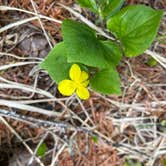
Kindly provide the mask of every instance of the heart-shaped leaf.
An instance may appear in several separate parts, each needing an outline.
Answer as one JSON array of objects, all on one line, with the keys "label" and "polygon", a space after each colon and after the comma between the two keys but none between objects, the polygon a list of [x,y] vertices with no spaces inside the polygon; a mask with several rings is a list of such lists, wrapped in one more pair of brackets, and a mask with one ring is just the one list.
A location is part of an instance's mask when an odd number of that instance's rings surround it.
[{"label": "heart-shaped leaf", "polygon": [[124,8],[118,13],[112,17],[108,20],[107,25],[108,29],[120,40],[122,45],[124,48],[125,55],[130,57],[138,55],[144,52],[152,43],[157,33],[158,28],[163,14],[163,11],[158,10],[158,11],[146,6],[142,5],[132,5],[134,6],[129,6]]},{"label": "heart-shaped leaf", "polygon": [[67,51],[67,58],[68,62],[81,63],[88,66],[102,68],[108,68],[111,66],[116,66],[119,62],[121,58],[121,51],[118,45],[110,41],[103,42],[103,41],[98,40],[94,31],[86,25],[75,21],[69,20],[65,20],[62,25],[62,32],[63,34],[65,47]]}]

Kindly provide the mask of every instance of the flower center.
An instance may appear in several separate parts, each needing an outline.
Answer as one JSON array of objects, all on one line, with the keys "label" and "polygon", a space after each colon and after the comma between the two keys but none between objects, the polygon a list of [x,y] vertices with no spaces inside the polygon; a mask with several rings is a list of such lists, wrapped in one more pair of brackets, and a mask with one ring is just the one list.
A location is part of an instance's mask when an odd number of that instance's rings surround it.
[{"label": "flower center", "polygon": [[80,88],[78,87],[82,86],[81,82],[77,81],[74,81],[76,88]]}]

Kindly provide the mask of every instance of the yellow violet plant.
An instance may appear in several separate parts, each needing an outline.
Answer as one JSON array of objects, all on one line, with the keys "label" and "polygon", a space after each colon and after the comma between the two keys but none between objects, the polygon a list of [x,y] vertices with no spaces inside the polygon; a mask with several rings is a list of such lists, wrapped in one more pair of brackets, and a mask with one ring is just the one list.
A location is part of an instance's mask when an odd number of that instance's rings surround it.
[{"label": "yellow violet plant", "polygon": [[89,74],[87,72],[83,71],[82,72],[79,66],[80,65],[74,64],[73,64],[70,69],[69,72],[70,81],[69,79],[65,79],[60,82],[58,86],[58,89],[61,94],[65,96],[71,96],[75,91],[77,95],[80,99],[81,99],[85,100],[89,98],[90,95],[88,90],[87,87],[89,83],[88,77],[89,79]]},{"label": "yellow violet plant", "polygon": [[[121,86],[119,74],[116,67],[120,64],[123,55],[129,58],[137,56],[141,54],[150,47],[157,33],[163,13],[163,10],[156,10],[144,5],[121,6],[126,0],[101,0],[103,1],[95,0],[76,0],[80,5],[98,14],[102,17],[103,25],[107,26],[103,29],[107,29],[111,33],[114,38],[114,40],[107,37],[108,35],[103,36],[87,25],[83,23],[69,19],[65,19],[62,23],[61,27],[63,40],[55,45],[55,47],[50,51],[48,55],[40,65],[41,68],[46,70],[51,78],[54,80],[58,87],[60,93],[65,96],[69,96],[75,93],[80,99],[87,100],[90,96],[88,89],[88,85],[94,91],[104,94],[112,94],[121,95]],[[85,71],[80,70],[85,68]]]}]

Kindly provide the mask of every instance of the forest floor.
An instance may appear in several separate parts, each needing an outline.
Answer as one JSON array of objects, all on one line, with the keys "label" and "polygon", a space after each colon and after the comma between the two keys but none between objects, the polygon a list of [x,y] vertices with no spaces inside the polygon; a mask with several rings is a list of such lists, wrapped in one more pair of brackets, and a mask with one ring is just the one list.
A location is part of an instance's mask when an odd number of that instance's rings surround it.
[{"label": "forest floor", "polygon": [[[147,64],[150,57],[147,53],[134,58],[123,58],[122,62],[118,67],[121,79],[122,95],[118,96],[114,95],[106,96],[91,91],[91,97],[86,101],[80,101],[76,96],[66,97],[61,96],[57,90],[57,86],[50,78],[46,72],[39,69],[38,64],[46,57],[52,46],[62,40],[61,31],[61,21],[66,18],[79,19],[69,11],[52,0],[0,0],[0,107],[0,166],[32,165],[51,166],[138,166],[166,166],[166,71],[160,63],[152,67]],[[166,59],[166,0],[126,0],[125,5],[132,4],[144,4],[156,9],[164,9],[165,11],[157,37],[150,49],[152,52],[157,53]],[[95,22],[98,18],[86,10],[81,8],[72,0],[59,0],[58,2],[74,10],[90,21]],[[39,148],[44,151],[42,156],[39,155]]]}]

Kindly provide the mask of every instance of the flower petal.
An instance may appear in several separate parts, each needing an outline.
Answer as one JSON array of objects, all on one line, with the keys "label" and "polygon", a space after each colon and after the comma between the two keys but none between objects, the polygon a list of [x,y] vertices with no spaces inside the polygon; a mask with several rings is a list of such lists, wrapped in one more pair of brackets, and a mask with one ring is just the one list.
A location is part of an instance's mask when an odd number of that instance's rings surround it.
[{"label": "flower petal", "polygon": [[89,82],[89,80],[82,82],[81,85],[86,88],[88,86]]},{"label": "flower petal", "polygon": [[75,83],[73,81],[69,80],[64,80],[60,82],[58,86],[58,89],[61,94],[65,96],[71,96],[74,92],[76,89]]},{"label": "flower petal", "polygon": [[69,74],[69,75],[71,79],[72,80],[78,82],[80,78],[81,74],[81,70],[79,66],[77,64],[73,64],[70,69]]},{"label": "flower petal", "polygon": [[76,93],[80,99],[86,100],[87,99],[90,97],[90,93],[89,93],[88,89],[82,86],[78,87],[80,88],[77,88]]},{"label": "flower petal", "polygon": [[83,82],[87,80],[89,76],[89,74],[87,72],[83,71],[81,71],[80,82]]}]

